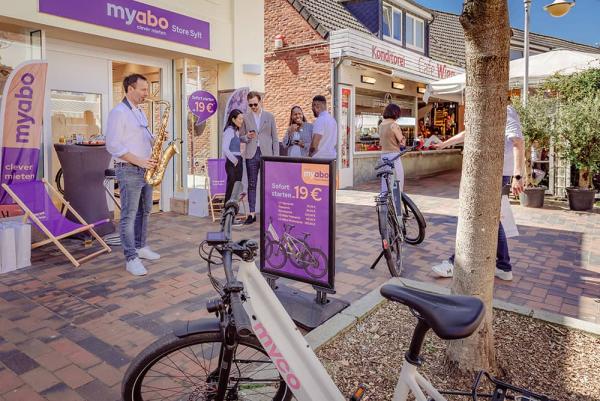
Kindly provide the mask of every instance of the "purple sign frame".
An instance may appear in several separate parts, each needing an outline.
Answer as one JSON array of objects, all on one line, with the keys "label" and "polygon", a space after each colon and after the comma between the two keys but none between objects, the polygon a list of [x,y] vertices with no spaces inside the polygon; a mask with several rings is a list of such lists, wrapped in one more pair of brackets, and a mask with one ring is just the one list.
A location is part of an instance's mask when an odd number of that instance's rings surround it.
[{"label": "purple sign frame", "polygon": [[188,108],[194,115],[198,117],[197,125],[205,121],[209,118],[216,113],[218,105],[217,100],[211,93],[207,91],[200,90],[194,92],[189,96],[188,101]]},{"label": "purple sign frame", "polygon": [[261,257],[260,264],[262,272],[303,282],[330,289],[334,289],[335,258],[335,161],[286,157],[262,157],[261,162],[261,214],[260,235]]},{"label": "purple sign frame", "polygon": [[39,12],[129,32],[204,49],[210,49],[210,26],[208,22],[196,19],[180,14],[132,0],[95,0],[91,1],[71,0],[39,0]]}]

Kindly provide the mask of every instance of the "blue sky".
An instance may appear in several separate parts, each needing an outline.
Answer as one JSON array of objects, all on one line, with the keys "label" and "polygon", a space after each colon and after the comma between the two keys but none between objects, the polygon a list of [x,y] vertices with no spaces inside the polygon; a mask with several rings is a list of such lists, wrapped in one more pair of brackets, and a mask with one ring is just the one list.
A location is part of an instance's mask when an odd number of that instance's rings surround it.
[{"label": "blue sky", "polygon": [[[550,17],[542,7],[552,2],[552,0],[531,0],[530,31],[537,33],[558,37],[581,43],[593,45],[600,42],[600,0],[577,0],[576,4],[567,15],[560,18]],[[462,10],[463,0],[415,0],[419,3],[430,8],[460,14]],[[509,0],[509,14],[511,26],[523,29],[524,17],[523,0]]]}]

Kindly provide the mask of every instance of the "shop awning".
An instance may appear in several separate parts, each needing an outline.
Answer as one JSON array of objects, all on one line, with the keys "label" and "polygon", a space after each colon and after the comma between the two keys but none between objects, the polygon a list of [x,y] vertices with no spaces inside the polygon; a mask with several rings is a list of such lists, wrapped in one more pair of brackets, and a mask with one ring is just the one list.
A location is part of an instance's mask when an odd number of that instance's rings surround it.
[{"label": "shop awning", "polygon": [[[588,69],[593,68],[600,68],[600,54],[579,52],[570,50],[554,50],[549,52],[537,54],[529,57],[529,80],[530,84],[534,85],[557,73],[568,75]],[[460,74],[455,76],[428,84],[424,99],[427,102],[430,97],[434,97],[454,101],[460,101],[465,86],[466,74]],[[511,86],[522,84],[524,73],[524,58],[511,61],[509,66],[510,70],[509,81]]]}]

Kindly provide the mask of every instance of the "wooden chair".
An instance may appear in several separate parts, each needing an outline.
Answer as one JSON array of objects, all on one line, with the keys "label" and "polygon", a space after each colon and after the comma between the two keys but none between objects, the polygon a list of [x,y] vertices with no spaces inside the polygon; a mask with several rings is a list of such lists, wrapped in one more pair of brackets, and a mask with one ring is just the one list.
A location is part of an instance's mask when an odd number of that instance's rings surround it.
[{"label": "wooden chair", "polygon": [[[29,219],[36,228],[49,238],[32,244],[32,249],[38,248],[51,242],[55,244],[68,259],[77,267],[82,263],[105,252],[111,253],[110,248],[94,230],[93,227],[106,223],[110,219],[105,219],[89,224],[66,202],[61,194],[44,180],[24,183],[2,184],[3,188],[21,208],[25,213],[24,220]],[[76,260],[71,254],[60,242],[64,238],[88,231],[101,245],[102,249]],[[61,213],[54,204],[45,187],[49,187],[53,194],[64,206]],[[81,224],[73,222],[65,216],[68,210]]]}]

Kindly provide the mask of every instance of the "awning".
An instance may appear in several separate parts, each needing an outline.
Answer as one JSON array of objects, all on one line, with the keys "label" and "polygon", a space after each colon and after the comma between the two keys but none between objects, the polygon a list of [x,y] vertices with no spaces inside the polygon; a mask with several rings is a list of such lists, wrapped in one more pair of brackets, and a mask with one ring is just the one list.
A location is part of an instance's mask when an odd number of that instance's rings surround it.
[{"label": "awning", "polygon": [[[593,68],[600,68],[600,54],[580,52],[569,50],[554,50],[549,52],[537,54],[529,57],[529,82],[533,85],[538,84],[545,79],[556,73],[567,75]],[[455,101],[460,101],[465,86],[466,74],[462,74],[428,84],[426,92],[423,99],[427,102],[430,97],[438,97],[446,100]],[[509,84],[512,86],[522,84],[524,75],[524,58],[510,61]]]}]

